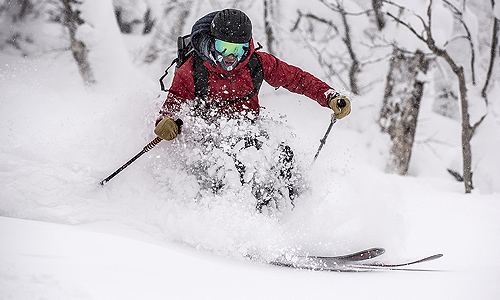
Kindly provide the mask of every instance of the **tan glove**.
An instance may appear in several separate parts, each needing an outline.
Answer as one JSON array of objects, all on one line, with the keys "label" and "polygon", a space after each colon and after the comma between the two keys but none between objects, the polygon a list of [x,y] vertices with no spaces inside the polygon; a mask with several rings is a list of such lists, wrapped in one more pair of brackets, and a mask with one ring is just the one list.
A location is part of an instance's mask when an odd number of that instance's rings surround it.
[{"label": "tan glove", "polygon": [[335,115],[337,119],[341,119],[345,117],[350,114],[351,110],[350,100],[345,96],[344,96],[337,92],[333,93],[328,95],[328,106],[333,110]]},{"label": "tan glove", "polygon": [[181,128],[182,122],[179,118],[176,122],[175,120],[169,117],[166,117],[160,121],[155,128],[154,133],[159,137],[163,139],[168,141],[172,140],[177,137],[177,135],[181,133]]}]

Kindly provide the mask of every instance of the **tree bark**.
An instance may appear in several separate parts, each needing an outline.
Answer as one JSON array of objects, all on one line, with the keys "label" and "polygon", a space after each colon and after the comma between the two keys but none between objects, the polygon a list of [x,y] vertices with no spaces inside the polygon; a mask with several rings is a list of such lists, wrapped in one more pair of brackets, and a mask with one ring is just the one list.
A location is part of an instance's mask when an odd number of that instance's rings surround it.
[{"label": "tree bark", "polygon": [[424,88],[424,82],[417,79],[420,72],[426,73],[428,68],[428,61],[421,52],[417,52],[411,57],[403,53],[399,50],[395,49],[391,62],[390,68],[388,73],[383,105],[379,121],[382,131],[389,134],[392,142],[389,160],[386,167],[386,172],[395,173],[401,175],[406,175],[408,171],[414,142],[421,100]]},{"label": "tree bark", "polygon": [[264,0],[264,23],[266,35],[267,52],[271,54],[276,55],[276,53],[274,47],[276,39],[275,38],[273,28],[271,24],[272,10],[272,5],[270,0]]},{"label": "tree bark", "polygon": [[80,18],[80,11],[72,7],[72,4],[78,4],[78,2],[74,0],[60,0],[63,6],[62,12],[63,16],[63,25],[68,29],[70,40],[70,49],[74,58],[77,63],[78,69],[81,76],[86,86],[94,85],[96,81],[90,64],[88,58],[88,50],[84,42],[77,39],[76,36],[77,27],[85,22]]},{"label": "tree bark", "polygon": [[463,176],[465,188],[465,193],[471,193],[473,188],[472,177],[472,158],[471,141],[474,133],[474,129],[470,124],[470,116],[468,110],[467,90],[464,69],[460,66],[455,74],[457,75],[459,83],[460,96],[462,109],[461,108],[462,116],[462,145],[463,167]]}]

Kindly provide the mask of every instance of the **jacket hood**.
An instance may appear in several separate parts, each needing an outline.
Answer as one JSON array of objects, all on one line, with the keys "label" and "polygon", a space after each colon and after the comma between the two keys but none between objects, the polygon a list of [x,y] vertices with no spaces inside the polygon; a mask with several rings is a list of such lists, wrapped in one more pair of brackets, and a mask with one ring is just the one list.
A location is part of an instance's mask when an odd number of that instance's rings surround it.
[{"label": "jacket hood", "polygon": [[195,51],[203,60],[211,63],[216,65],[216,60],[210,57],[210,52],[211,36],[210,31],[212,21],[218,12],[219,11],[215,11],[206,15],[195,22],[192,28],[191,35],[191,43]]}]

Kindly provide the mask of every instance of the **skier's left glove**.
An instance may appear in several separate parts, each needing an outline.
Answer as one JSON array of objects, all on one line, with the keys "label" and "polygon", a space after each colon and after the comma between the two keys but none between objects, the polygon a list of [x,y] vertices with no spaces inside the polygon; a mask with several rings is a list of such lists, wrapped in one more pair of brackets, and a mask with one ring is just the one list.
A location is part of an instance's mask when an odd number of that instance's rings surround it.
[{"label": "skier's left glove", "polygon": [[333,110],[335,115],[337,119],[341,119],[345,117],[350,114],[351,110],[351,107],[350,100],[345,96],[335,91],[331,90],[326,93],[328,98],[327,103],[329,107]]},{"label": "skier's left glove", "polygon": [[154,133],[159,137],[163,139],[168,141],[172,140],[177,137],[177,135],[181,133],[182,129],[182,120],[178,119],[175,122],[173,118],[168,117],[166,117],[160,121],[155,128]]}]

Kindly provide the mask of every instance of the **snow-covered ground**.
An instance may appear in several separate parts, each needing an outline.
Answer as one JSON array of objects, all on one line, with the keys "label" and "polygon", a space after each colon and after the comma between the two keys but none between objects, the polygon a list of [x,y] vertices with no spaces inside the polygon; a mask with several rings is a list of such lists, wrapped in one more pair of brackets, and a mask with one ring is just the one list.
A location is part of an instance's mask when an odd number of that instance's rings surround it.
[{"label": "snow-covered ground", "polygon": [[[170,165],[172,151],[179,151],[185,136],[174,143],[163,142],[134,163],[103,187],[96,184],[133,156],[155,137],[152,131],[155,115],[164,98],[157,90],[156,74],[143,74],[130,64],[125,45],[110,22],[99,24],[97,17],[92,25],[102,29],[102,41],[96,36],[93,60],[99,85],[84,89],[72,56],[68,52],[41,54],[21,59],[17,53],[5,51],[0,56],[0,299],[367,299],[499,299],[500,263],[496,255],[500,250],[500,198],[497,181],[480,182],[472,194],[465,196],[463,185],[455,181],[446,171],[460,156],[460,124],[431,113],[432,102],[424,100],[416,141],[437,140],[416,143],[409,177],[404,177],[383,173],[389,141],[376,128],[377,106],[370,102],[370,97],[353,99],[353,113],[335,125],[315,165],[308,167],[330,121],[330,112],[304,97],[264,86],[261,95],[264,116],[281,120],[294,135],[289,142],[310,181],[310,192],[299,198],[293,211],[276,216],[257,213],[247,205],[251,199],[246,191],[236,191],[193,201],[193,182]],[[443,252],[444,258],[417,266],[430,271],[381,271],[361,273],[329,273],[287,269],[249,261],[243,257],[248,254],[270,257],[286,253],[326,255],[339,255],[374,246],[387,248],[380,261],[398,262]],[[479,133],[474,149],[483,161],[488,160],[490,164],[477,171],[482,179],[498,172],[499,120],[491,113]]]}]

